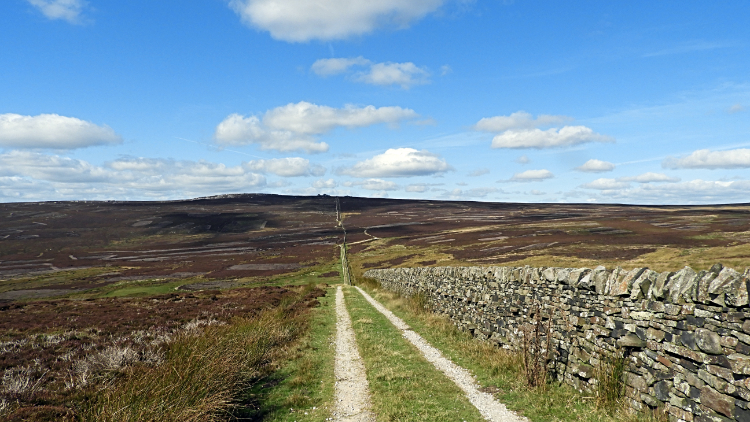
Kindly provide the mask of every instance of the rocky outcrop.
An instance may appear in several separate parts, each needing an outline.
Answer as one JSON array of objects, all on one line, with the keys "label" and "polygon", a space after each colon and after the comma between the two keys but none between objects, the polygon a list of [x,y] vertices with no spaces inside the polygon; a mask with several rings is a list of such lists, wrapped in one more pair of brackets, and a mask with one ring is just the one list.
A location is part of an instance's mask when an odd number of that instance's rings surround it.
[{"label": "rocky outcrop", "polygon": [[366,271],[365,276],[379,280],[384,288],[408,295],[421,292],[428,296],[435,311],[450,316],[459,327],[501,347],[510,348],[517,344],[519,328],[530,321],[530,310],[537,305],[552,319],[553,339],[557,354],[554,372],[558,379],[582,390],[592,390],[596,384],[594,368],[605,358],[618,350],[625,353],[628,365],[625,377],[627,401],[634,410],[641,411],[657,407],[665,408],[673,421],[750,421],[750,307],[748,303],[749,269],[742,273],[718,264],[705,271],[696,271],[688,267],[676,272],[656,272],[646,268],[633,269],[522,267],[471,267],[407,268]]}]

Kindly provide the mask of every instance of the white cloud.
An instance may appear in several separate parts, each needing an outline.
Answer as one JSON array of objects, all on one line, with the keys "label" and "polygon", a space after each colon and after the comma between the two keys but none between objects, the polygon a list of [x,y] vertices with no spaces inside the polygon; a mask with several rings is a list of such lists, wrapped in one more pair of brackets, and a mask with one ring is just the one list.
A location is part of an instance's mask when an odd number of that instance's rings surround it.
[{"label": "white cloud", "polygon": [[417,67],[414,63],[409,62],[403,63],[389,63],[379,63],[373,64],[367,72],[359,72],[354,77],[355,80],[366,83],[376,85],[400,85],[402,88],[407,89],[414,85],[429,83],[429,72],[422,68]]},{"label": "white cloud", "polygon": [[519,111],[507,116],[496,116],[487,118],[483,118],[474,126],[474,130],[489,132],[501,132],[509,130],[526,129],[530,129],[562,123],[573,119],[569,117],[558,115],[538,115],[535,120],[532,115],[524,111]]},{"label": "white cloud", "polygon": [[122,142],[122,138],[118,135],[108,126],[99,126],[93,123],[71,117],[67,117],[54,114],[43,114],[35,116],[28,116],[9,113],[0,115],[0,147],[13,148],[32,148],[73,149],[97,145],[118,144]]},{"label": "white cloud", "polygon": [[367,180],[360,182],[354,184],[360,186],[364,189],[378,191],[382,191],[395,190],[399,189],[398,185],[394,182],[380,179],[367,179]]},{"label": "white cloud", "polygon": [[448,65],[444,65],[440,67],[440,72],[441,76],[445,76],[453,72],[452,68]]},{"label": "white cloud", "polygon": [[311,67],[313,72],[320,76],[329,76],[344,73],[349,70],[350,67],[357,66],[363,66],[372,63],[364,57],[360,56],[356,58],[338,58],[320,59],[313,63]]},{"label": "white cloud", "polygon": [[266,185],[265,176],[245,170],[242,166],[229,167],[223,164],[203,161],[182,161],[129,157],[116,160],[99,167],[82,160],[27,151],[11,151],[0,155],[0,196],[16,200],[85,199],[135,199],[147,197],[169,199],[252,191],[256,191]]},{"label": "white cloud", "polygon": [[311,186],[316,189],[332,189],[338,186],[334,179],[320,179],[315,181],[314,181]]},{"label": "white cloud", "polygon": [[576,170],[584,172],[591,172],[593,173],[606,172],[614,170],[616,166],[612,163],[596,159],[591,159],[582,165],[576,168]]},{"label": "white cloud", "polygon": [[350,68],[357,66],[360,67],[368,66],[367,70],[358,71],[350,76],[355,81],[375,85],[400,85],[402,88],[407,89],[414,85],[429,83],[429,78],[430,74],[427,69],[419,67],[412,62],[396,63],[391,62],[379,63],[374,63],[361,56],[354,58],[341,58],[319,59],[311,66],[311,70],[320,76],[329,76],[348,72]]},{"label": "white cloud", "polygon": [[521,130],[509,130],[495,136],[492,141],[492,148],[547,148],[571,146],[591,142],[613,142],[613,138],[596,133],[590,128],[583,126],[565,126],[559,129],[553,128],[546,130],[535,129]]},{"label": "white cloud", "polygon": [[403,28],[439,8],[444,0],[382,0],[376,1],[358,0],[232,0],[228,4],[241,18],[246,25],[269,32],[273,38],[290,42],[305,42],[313,39],[326,40],[343,39],[372,32],[379,27],[392,27]]},{"label": "white cloud", "polygon": [[727,181],[707,181],[699,179],[690,181],[666,184],[640,184],[635,189],[616,184],[621,182],[613,181],[613,179],[603,179],[611,182],[596,184],[600,187],[590,187],[590,189],[600,189],[603,195],[596,200],[600,202],[643,203],[650,203],[662,205],[667,204],[695,204],[747,202],[747,193],[750,189],[750,181],[745,180]]},{"label": "white cloud", "polygon": [[631,181],[641,183],[663,182],[667,182],[672,183],[680,181],[680,178],[667,176],[667,175],[660,173],[647,172],[637,176],[629,177],[622,177],[617,180],[624,181]]},{"label": "white cloud", "polygon": [[597,179],[592,182],[581,185],[584,189],[607,190],[621,190],[631,188],[630,182],[636,182],[641,184],[658,183],[675,183],[680,181],[680,178],[673,177],[660,173],[648,172],[636,176],[620,177],[616,179],[606,178]]},{"label": "white cloud", "polygon": [[531,160],[525,155],[523,155],[514,160],[518,163],[523,164],[527,164],[531,162]]},{"label": "white cloud", "polygon": [[580,186],[587,189],[606,190],[612,190],[625,189],[630,187],[630,183],[621,180],[604,178],[600,178],[588,183]]},{"label": "white cloud", "polygon": [[707,149],[704,149],[695,151],[687,157],[679,158],[669,157],[662,162],[662,167],[672,169],[688,168],[689,169],[727,169],[750,168],[750,149],[738,149],[723,151],[711,151]]},{"label": "white cloud", "polygon": [[326,171],[325,167],[315,164],[311,165],[309,160],[297,157],[282,158],[265,160],[255,160],[242,164],[246,169],[261,173],[271,173],[283,177],[315,176],[318,177],[324,175]]},{"label": "white cloud", "polygon": [[468,176],[472,177],[476,177],[488,174],[490,173],[490,170],[486,168],[479,168],[469,173]]},{"label": "white cloud", "polygon": [[84,7],[87,3],[82,0],[28,0],[26,1],[43,13],[48,19],[53,20],[61,19],[69,22],[70,23],[80,23],[80,18]]},{"label": "white cloud", "polygon": [[545,169],[539,170],[528,170],[523,172],[517,173],[511,178],[511,181],[522,182],[530,182],[541,181],[552,178],[554,177],[553,173]]},{"label": "white cloud", "polygon": [[389,149],[383,153],[361,162],[357,163],[353,167],[340,170],[340,173],[358,177],[398,177],[419,176],[437,174],[443,173],[453,168],[438,156],[425,150],[419,151],[412,148],[397,148],[395,149]]},{"label": "white cloud", "polygon": [[421,193],[425,192],[429,189],[428,185],[424,184],[410,184],[405,187],[405,191],[408,192],[414,192]]},{"label": "white cloud", "polygon": [[730,114],[738,113],[739,112],[745,111],[745,107],[741,104],[737,103],[728,108],[727,111]]},{"label": "white cloud", "polygon": [[215,130],[214,138],[219,145],[244,145],[252,143],[259,144],[262,150],[272,149],[284,152],[300,150],[310,153],[318,153],[325,152],[330,148],[326,142],[318,142],[311,136],[297,133],[287,130],[270,130],[255,116],[244,117],[238,114],[232,114],[220,123]]},{"label": "white cloud", "polygon": [[442,193],[440,197],[456,200],[468,199],[473,198],[481,198],[485,197],[489,194],[499,192],[498,188],[474,188],[469,190],[455,189]]},{"label": "white cloud", "polygon": [[303,101],[298,103],[292,103],[267,111],[261,119],[256,116],[244,117],[238,114],[232,114],[219,124],[215,131],[214,138],[220,145],[244,145],[254,143],[259,144],[262,149],[272,149],[282,151],[302,150],[311,153],[325,152],[330,147],[324,142],[318,142],[315,136],[326,133],[338,127],[357,128],[383,123],[395,125],[404,120],[419,117],[413,110],[395,106],[378,108],[373,106],[359,107],[347,105],[343,108],[336,108],[318,105]]},{"label": "white cloud", "polygon": [[532,195],[540,196],[541,195],[545,195],[546,193],[547,192],[536,190],[531,190],[529,193]]}]

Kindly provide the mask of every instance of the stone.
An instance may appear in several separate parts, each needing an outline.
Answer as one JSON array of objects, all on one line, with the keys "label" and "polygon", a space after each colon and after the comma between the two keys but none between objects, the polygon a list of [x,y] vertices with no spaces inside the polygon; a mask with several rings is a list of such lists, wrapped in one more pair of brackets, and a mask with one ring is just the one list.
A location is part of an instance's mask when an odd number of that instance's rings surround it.
[{"label": "stone", "polygon": [[721,306],[725,306],[739,307],[748,305],[748,301],[747,278],[731,268],[724,268],[715,279],[712,280],[708,288],[708,292],[711,297],[711,301]]},{"label": "stone", "polygon": [[648,385],[646,381],[642,377],[630,372],[625,372],[625,383],[630,386],[636,390],[640,392],[644,392],[648,390]]},{"label": "stone", "polygon": [[699,349],[706,353],[716,355],[723,353],[723,349],[721,345],[721,340],[720,336],[716,333],[706,329],[700,328],[695,331],[695,342]]},{"label": "stone", "polygon": [[617,344],[621,347],[627,347],[642,348],[646,346],[646,342],[633,333],[629,333],[622,337],[617,340]]},{"label": "stone", "polygon": [[578,288],[588,290],[595,290],[596,287],[593,279],[593,275],[591,271],[587,269],[587,271],[580,279],[577,285]]},{"label": "stone", "polygon": [[744,321],[742,326],[742,330],[746,333],[750,334],[750,319]]},{"label": "stone", "polygon": [[663,299],[666,295],[667,291],[665,288],[671,278],[675,273],[673,272],[663,272],[658,275],[649,292],[649,299],[654,299],[658,300]]},{"label": "stone", "polygon": [[574,269],[569,272],[568,276],[566,281],[568,285],[575,287],[580,287],[580,282],[581,278],[592,271],[586,268],[580,268],[578,269]]},{"label": "stone", "polygon": [[666,297],[669,302],[675,304],[679,303],[692,302],[696,295],[696,289],[697,285],[696,280],[697,276],[696,272],[689,267],[686,266],[672,277],[666,287],[667,293]]},{"label": "stone", "polygon": [[654,390],[656,398],[662,402],[670,400],[669,392],[671,388],[671,383],[665,380],[658,382],[654,385]]},{"label": "stone", "polygon": [[664,331],[658,330],[653,328],[649,328],[646,332],[646,337],[650,340],[661,341],[664,339],[665,335]]},{"label": "stone", "polygon": [[727,357],[730,363],[733,374],[750,375],[750,357],[745,355],[737,354],[731,354]]},{"label": "stone", "polygon": [[650,395],[645,393],[641,393],[640,395],[640,399],[645,403],[652,408],[663,406],[663,402]]},{"label": "stone", "polygon": [[654,317],[653,313],[644,311],[638,311],[634,312],[631,312],[630,315],[632,319],[636,320],[649,321],[653,319]]},{"label": "stone", "polygon": [[622,289],[622,283],[625,277],[629,273],[621,267],[617,266],[608,277],[605,289],[605,294],[612,296],[618,296],[627,292],[627,285]]},{"label": "stone", "polygon": [[715,272],[710,270],[701,276],[698,281],[697,296],[697,301],[705,304],[711,303],[711,299],[708,292],[710,284],[718,275],[721,270]]},{"label": "stone", "polygon": [[645,269],[638,277],[633,283],[630,296],[630,301],[635,301],[640,300],[648,296],[648,293],[651,286],[655,281],[658,276],[658,273],[654,271],[649,269]]},{"label": "stone", "polygon": [[683,331],[680,335],[680,341],[684,346],[688,347],[693,350],[697,350],[697,348],[695,334],[691,332],[687,331]]},{"label": "stone", "polygon": [[722,394],[707,386],[701,389],[700,397],[701,404],[727,417],[732,418],[734,417],[735,401],[732,397]]}]

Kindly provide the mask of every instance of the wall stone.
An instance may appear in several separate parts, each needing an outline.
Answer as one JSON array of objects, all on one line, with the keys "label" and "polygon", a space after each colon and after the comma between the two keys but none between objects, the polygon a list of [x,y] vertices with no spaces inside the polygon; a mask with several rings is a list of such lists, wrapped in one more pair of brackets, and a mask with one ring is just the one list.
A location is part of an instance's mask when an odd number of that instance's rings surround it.
[{"label": "wall stone", "polygon": [[656,272],[646,268],[627,270],[619,267],[609,270],[601,266],[594,268],[510,267],[449,267],[370,269],[364,276],[379,280],[384,288],[407,295],[420,292],[427,295],[435,312],[446,314],[462,329],[504,348],[513,348],[518,341],[520,327],[532,321],[529,310],[538,305],[552,320],[552,342],[557,354],[556,377],[582,391],[592,391],[596,386],[595,369],[605,357],[620,349],[628,359],[625,378],[627,402],[635,411],[665,407],[671,421],[750,421],[750,307],[748,303],[750,268],[743,273],[717,264],[706,271],[696,271],[688,267],[676,272]]}]

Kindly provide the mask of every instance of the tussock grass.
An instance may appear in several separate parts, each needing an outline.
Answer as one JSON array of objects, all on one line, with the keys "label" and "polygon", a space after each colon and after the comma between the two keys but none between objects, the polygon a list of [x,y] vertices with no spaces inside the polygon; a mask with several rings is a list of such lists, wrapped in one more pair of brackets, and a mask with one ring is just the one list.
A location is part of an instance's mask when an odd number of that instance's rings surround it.
[{"label": "tussock grass", "polygon": [[206,421],[224,420],[237,408],[242,392],[246,390],[269,369],[269,364],[280,355],[282,349],[302,335],[307,328],[307,320],[304,315],[293,310],[298,300],[304,297],[309,288],[303,290],[299,297],[288,300],[277,308],[265,310],[253,318],[236,318],[226,325],[206,327],[201,335],[186,334],[174,339],[167,346],[162,365],[132,367],[121,379],[99,392],[98,396],[82,416],[82,420],[101,421]]},{"label": "tussock grass", "polygon": [[598,382],[596,388],[597,405],[600,409],[609,410],[616,410],[623,407],[623,401],[625,385],[623,381],[623,377],[626,365],[626,361],[621,351],[619,350],[601,359],[595,370],[595,376]]},{"label": "tussock grass", "polygon": [[261,380],[244,396],[249,405],[236,414],[238,420],[292,421],[305,422],[320,421],[330,416],[333,401],[335,381],[333,370],[334,366],[336,321],[335,308],[335,288],[328,288],[325,297],[318,298],[322,306],[310,310],[310,330],[282,356],[279,369]]},{"label": "tussock grass", "polygon": [[[484,390],[491,393],[509,408],[527,417],[532,421],[608,422],[619,421],[663,421],[664,415],[658,411],[645,415],[636,415],[628,412],[622,404],[622,400],[599,402],[596,397],[587,396],[566,385],[553,381],[534,387],[530,387],[525,376],[522,354],[515,351],[498,348],[494,344],[475,339],[470,333],[459,331],[448,317],[428,312],[413,312],[421,300],[403,297],[395,293],[380,289],[377,281],[360,278],[360,285],[409,325],[446,356],[473,373]],[[619,379],[615,371],[609,368],[610,380]],[[608,394],[614,391],[611,387],[604,387]]]}]

